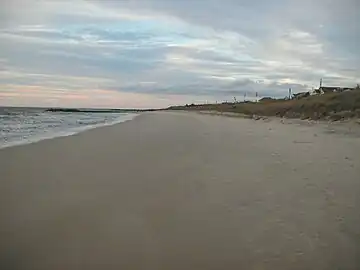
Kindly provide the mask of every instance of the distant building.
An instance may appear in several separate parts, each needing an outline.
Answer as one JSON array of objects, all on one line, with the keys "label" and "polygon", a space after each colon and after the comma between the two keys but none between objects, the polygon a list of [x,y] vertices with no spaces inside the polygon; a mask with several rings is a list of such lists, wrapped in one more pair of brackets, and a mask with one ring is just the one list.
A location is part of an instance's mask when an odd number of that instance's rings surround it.
[{"label": "distant building", "polygon": [[319,89],[315,89],[312,94],[313,95],[318,95],[322,94],[322,91]]},{"label": "distant building", "polygon": [[310,96],[310,92],[301,92],[299,93],[293,94],[293,99],[299,99],[304,98]]},{"label": "distant building", "polygon": [[334,87],[335,86],[327,87],[323,86],[323,81],[321,78],[319,88],[314,90],[312,94],[315,95],[320,95],[329,93],[338,92],[350,91],[354,90],[354,88]]},{"label": "distant building", "polygon": [[334,92],[341,92],[341,89],[343,88],[337,87],[326,87],[322,86],[319,90],[320,90],[320,92],[324,94]]},{"label": "distant building", "polygon": [[340,93],[338,92],[351,91],[355,89],[353,88],[336,87],[325,87],[323,86],[318,89],[314,90],[314,94],[324,94],[336,92]]}]

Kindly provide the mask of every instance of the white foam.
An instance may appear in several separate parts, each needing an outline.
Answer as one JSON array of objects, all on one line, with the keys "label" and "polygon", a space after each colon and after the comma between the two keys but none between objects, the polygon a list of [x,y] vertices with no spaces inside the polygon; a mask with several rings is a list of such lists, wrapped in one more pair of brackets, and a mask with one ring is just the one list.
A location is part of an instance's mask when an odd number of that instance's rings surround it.
[{"label": "white foam", "polygon": [[55,132],[51,131],[43,133],[44,134],[39,134],[27,139],[23,139],[16,141],[5,143],[0,144],[0,149],[2,149],[15,146],[31,144],[31,143],[35,143],[40,141],[63,137],[71,136],[82,132],[101,127],[110,126],[117,124],[126,122],[131,120],[135,118],[139,114],[125,114],[127,115],[123,115],[118,119],[114,121],[103,123],[72,128],[68,130],[59,131]]}]

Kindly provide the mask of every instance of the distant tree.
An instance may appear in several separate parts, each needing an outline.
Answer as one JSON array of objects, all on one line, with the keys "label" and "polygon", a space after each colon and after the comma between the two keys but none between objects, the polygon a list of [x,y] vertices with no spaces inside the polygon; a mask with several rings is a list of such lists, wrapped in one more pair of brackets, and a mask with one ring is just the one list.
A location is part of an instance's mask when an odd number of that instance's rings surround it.
[{"label": "distant tree", "polygon": [[360,90],[360,84],[357,84],[355,88],[356,90]]}]

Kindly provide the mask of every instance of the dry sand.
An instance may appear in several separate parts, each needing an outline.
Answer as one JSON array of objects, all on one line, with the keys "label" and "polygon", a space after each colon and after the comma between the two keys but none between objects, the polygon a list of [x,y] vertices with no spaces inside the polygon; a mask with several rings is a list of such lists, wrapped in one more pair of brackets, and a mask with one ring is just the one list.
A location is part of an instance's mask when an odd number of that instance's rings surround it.
[{"label": "dry sand", "polygon": [[110,127],[101,128],[73,136],[44,141],[29,145],[0,150],[0,269],[22,270],[125,269],[183,270],[232,269],[360,269],[360,134],[339,129],[330,130],[324,125],[308,125],[303,122],[281,123],[278,119],[268,122],[189,113],[151,113],[139,116],[135,120]]}]

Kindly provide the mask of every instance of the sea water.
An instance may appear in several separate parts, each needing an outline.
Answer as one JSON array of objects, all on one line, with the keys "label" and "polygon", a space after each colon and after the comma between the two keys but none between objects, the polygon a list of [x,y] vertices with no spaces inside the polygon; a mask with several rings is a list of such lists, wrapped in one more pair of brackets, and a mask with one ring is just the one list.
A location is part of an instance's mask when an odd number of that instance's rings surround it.
[{"label": "sea water", "polygon": [[0,148],[8,147],[16,145],[31,143],[46,139],[72,135],[93,128],[119,123],[133,119],[137,115],[136,113],[122,112],[107,113],[101,112],[49,112],[42,108],[26,108],[4,107],[0,107]]}]

